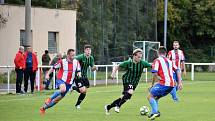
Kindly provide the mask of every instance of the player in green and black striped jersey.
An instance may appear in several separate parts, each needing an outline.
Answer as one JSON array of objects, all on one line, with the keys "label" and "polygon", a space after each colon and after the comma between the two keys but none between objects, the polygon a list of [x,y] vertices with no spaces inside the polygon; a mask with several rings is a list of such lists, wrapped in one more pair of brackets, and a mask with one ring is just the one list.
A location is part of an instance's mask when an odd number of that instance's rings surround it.
[{"label": "player in green and black striped jersey", "polygon": [[142,73],[144,68],[148,68],[152,66],[147,62],[142,60],[142,50],[140,49],[135,49],[133,52],[133,59],[129,59],[129,60],[123,62],[114,68],[113,72],[111,75],[112,78],[116,77],[115,76],[116,71],[120,68],[122,68],[126,70],[126,72],[123,76],[122,78],[123,84],[123,95],[119,98],[114,101],[109,105],[106,105],[105,108],[106,114],[109,114],[109,110],[114,107],[115,111],[115,112],[119,113],[119,109],[126,101],[130,99],[133,93],[139,82]]},{"label": "player in green and black striped jersey", "polygon": [[77,109],[80,109],[80,105],[81,103],[84,99],[86,95],[87,89],[90,85],[89,81],[87,77],[87,70],[89,67],[90,66],[92,71],[95,71],[97,69],[94,65],[94,59],[92,55],[91,54],[91,45],[85,45],[84,49],[84,53],[77,56],[76,55],[76,59],[79,61],[81,68],[81,73],[82,79],[77,79],[76,77],[75,82],[77,87],[76,91],[80,93],[79,97],[75,106],[76,106]]}]

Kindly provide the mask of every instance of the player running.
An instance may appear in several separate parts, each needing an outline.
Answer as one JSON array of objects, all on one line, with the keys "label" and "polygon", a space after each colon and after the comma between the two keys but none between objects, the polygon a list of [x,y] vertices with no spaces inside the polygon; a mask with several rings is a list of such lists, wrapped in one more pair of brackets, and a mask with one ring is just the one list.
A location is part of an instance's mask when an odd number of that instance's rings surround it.
[{"label": "player running", "polygon": [[70,48],[67,52],[67,58],[59,61],[48,71],[46,75],[46,79],[49,79],[49,75],[54,69],[59,68],[58,75],[56,82],[57,87],[59,87],[59,90],[55,91],[53,95],[45,101],[45,105],[40,108],[40,112],[41,114],[45,114],[45,110],[53,106],[61,100],[66,94],[70,88],[77,73],[78,77],[81,77],[81,70],[79,62],[75,59],[74,60],[75,54],[75,50],[71,49]]},{"label": "player running", "polygon": [[114,68],[112,73],[111,76],[113,78],[115,78],[115,74],[118,69],[121,68],[125,69],[126,71],[122,78],[123,84],[123,89],[122,96],[114,101],[110,104],[105,106],[105,111],[106,115],[107,115],[111,114],[109,113],[110,109],[114,107],[115,112],[118,113],[120,108],[125,102],[131,98],[133,93],[137,86],[141,77],[144,67],[145,68],[151,67],[151,65],[147,62],[142,60],[142,50],[140,49],[135,49],[133,52],[133,58],[123,62]]},{"label": "player running", "polygon": [[[166,96],[167,94],[171,92],[174,87],[173,71],[175,71],[177,73],[178,83],[178,88],[181,89],[182,89],[182,83],[181,81],[180,70],[172,63],[173,62],[166,57],[166,50],[165,48],[161,46],[158,50],[158,55],[160,56],[156,59],[154,61],[152,65],[152,73],[153,77],[152,86],[149,93],[148,100],[151,106],[151,114],[147,117],[151,120],[154,120],[155,118],[160,116],[160,112],[158,110],[158,100],[162,97]],[[157,82],[159,83],[154,83]]]},{"label": "player running", "polygon": [[[180,46],[178,41],[174,41],[173,43],[173,47],[174,49],[168,52],[168,57],[177,67],[177,68],[181,69],[181,70],[184,74],[186,77],[185,59],[185,57],[182,50],[179,49]],[[177,77],[176,72],[173,72],[173,76],[175,81],[175,85],[174,89],[169,93],[172,95],[172,99],[176,102],[179,100],[176,93],[177,91],[178,80]]]},{"label": "player running", "polygon": [[95,65],[94,67],[94,59],[92,55],[91,54],[91,45],[85,45],[84,48],[84,54],[81,54],[75,57],[80,63],[81,69],[81,74],[82,78],[81,80],[75,79],[75,82],[77,89],[73,88],[74,89],[79,93],[80,93],[80,94],[77,101],[75,105],[77,109],[78,109],[82,108],[80,106],[81,103],[84,99],[86,97],[87,89],[88,87],[89,89],[90,85],[89,81],[87,77],[87,70],[89,67],[90,66],[92,71],[98,70],[97,69]]}]

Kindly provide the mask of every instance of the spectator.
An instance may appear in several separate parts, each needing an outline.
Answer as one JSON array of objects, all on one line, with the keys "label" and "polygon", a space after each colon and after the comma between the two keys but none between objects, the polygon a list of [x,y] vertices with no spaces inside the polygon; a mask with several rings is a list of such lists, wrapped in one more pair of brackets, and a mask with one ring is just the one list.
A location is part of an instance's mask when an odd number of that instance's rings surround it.
[{"label": "spectator", "polygon": [[67,55],[65,51],[62,57],[62,59],[68,58],[67,57]]},{"label": "spectator", "polygon": [[27,51],[25,53],[25,57],[24,55],[25,59],[26,65],[24,72],[24,89],[25,93],[27,93],[28,87],[28,82],[30,76],[31,88],[31,93],[35,92],[34,91],[34,84],[37,68],[38,70],[38,63],[37,59],[36,54],[32,52],[32,48],[31,47],[27,47]]},{"label": "spectator", "polygon": [[21,46],[20,45],[19,50],[16,55],[14,60],[16,75],[17,73],[16,80],[16,93],[18,94],[23,93],[21,89],[22,82],[23,78],[23,74],[25,66],[24,53],[24,48],[25,47]]},{"label": "spectator", "polygon": [[[47,66],[49,65],[51,59],[50,58],[48,50],[45,50],[45,52],[42,56],[42,65]],[[48,68],[42,68],[44,77],[45,79],[46,72],[50,69]]]},{"label": "spectator", "polygon": [[[58,62],[58,61],[62,59],[62,54],[60,53],[58,53],[52,60],[50,64],[52,66]],[[51,90],[49,88],[50,82],[53,77],[53,73],[54,72],[50,73],[49,78],[49,80],[46,80],[45,85],[45,89],[47,90]]]}]

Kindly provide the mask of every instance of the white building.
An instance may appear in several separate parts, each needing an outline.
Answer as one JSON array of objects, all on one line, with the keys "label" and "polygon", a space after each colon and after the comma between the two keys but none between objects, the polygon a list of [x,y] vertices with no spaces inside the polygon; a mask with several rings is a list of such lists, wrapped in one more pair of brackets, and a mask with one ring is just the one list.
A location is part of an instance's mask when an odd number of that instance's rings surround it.
[{"label": "white building", "polygon": [[[71,48],[76,49],[76,11],[70,10],[49,9],[45,8],[31,7],[31,21],[32,41],[32,45],[33,51],[36,51],[38,55],[38,61],[41,65],[41,56],[47,48],[51,54],[55,54],[58,52],[63,53],[67,51],[67,49]],[[6,23],[0,25],[0,65],[14,65],[13,60],[17,52],[20,45],[23,45],[25,29],[25,8],[26,7],[22,6],[0,5],[0,19],[5,19]]]}]

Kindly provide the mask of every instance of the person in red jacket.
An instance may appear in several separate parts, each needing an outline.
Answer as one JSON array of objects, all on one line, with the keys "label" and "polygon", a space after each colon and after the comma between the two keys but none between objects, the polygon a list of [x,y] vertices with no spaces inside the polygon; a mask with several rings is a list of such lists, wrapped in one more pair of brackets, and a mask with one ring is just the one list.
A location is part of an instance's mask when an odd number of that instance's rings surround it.
[{"label": "person in red jacket", "polygon": [[14,60],[16,75],[17,73],[16,80],[16,93],[18,94],[23,93],[21,89],[22,82],[23,78],[23,74],[25,66],[24,53],[24,48],[25,47],[21,46],[20,45],[19,50],[16,55]]},{"label": "person in red jacket", "polygon": [[32,53],[32,49],[31,47],[27,47],[27,50],[24,55],[25,55],[24,57],[25,63],[24,78],[24,89],[25,93],[27,93],[28,87],[28,82],[30,76],[31,88],[31,93],[35,92],[34,91],[34,84],[37,68],[38,70],[38,63],[36,55],[33,51]]}]

